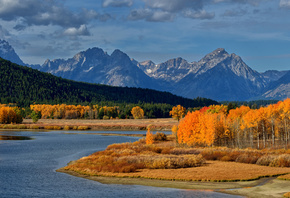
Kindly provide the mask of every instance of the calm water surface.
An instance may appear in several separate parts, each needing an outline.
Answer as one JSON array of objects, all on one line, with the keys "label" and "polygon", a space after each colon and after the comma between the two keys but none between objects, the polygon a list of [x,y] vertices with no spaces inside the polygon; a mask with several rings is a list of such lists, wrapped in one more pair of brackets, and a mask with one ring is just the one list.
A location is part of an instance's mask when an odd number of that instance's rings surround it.
[{"label": "calm water surface", "polygon": [[[62,173],[55,172],[55,170],[66,165],[70,161],[78,159],[100,150],[104,150],[109,144],[125,142],[135,141],[139,138],[134,137],[112,136],[104,136],[92,134],[81,134],[84,132],[66,134],[62,131],[46,132],[31,132],[27,131],[19,132],[10,132],[1,131],[0,136],[22,136],[20,140],[14,140],[18,138],[0,140],[0,197],[8,198],[11,197],[121,197],[164,197],[168,198],[195,197],[239,197],[212,192],[191,190],[183,190],[167,188],[161,188],[132,185],[108,185],[85,179],[72,176]],[[30,137],[33,139],[26,138],[22,137]]]}]

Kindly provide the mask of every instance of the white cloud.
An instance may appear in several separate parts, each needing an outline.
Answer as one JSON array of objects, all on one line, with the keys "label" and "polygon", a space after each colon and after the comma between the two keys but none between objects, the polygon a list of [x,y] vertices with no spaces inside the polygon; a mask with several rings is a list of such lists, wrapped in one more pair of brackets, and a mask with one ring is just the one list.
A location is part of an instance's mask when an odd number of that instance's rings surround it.
[{"label": "white cloud", "polygon": [[70,36],[86,36],[90,35],[90,34],[86,26],[87,25],[82,24],[84,25],[82,25],[78,28],[73,27],[69,28],[64,31],[64,34]]},{"label": "white cloud", "polygon": [[172,21],[174,19],[174,15],[168,12],[159,11],[155,11],[157,12],[154,12],[152,16],[147,19],[149,21],[157,22]]},{"label": "white cloud", "polygon": [[280,0],[279,6],[282,8],[285,8],[290,9],[290,0]]}]

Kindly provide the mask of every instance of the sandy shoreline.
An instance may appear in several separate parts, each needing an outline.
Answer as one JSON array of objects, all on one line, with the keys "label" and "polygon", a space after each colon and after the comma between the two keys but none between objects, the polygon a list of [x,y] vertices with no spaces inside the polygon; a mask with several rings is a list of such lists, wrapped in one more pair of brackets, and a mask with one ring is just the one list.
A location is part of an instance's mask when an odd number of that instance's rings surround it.
[{"label": "sandy shoreline", "polygon": [[228,182],[210,182],[188,181],[179,181],[161,180],[155,179],[120,177],[89,176],[77,173],[77,172],[65,170],[62,168],[56,171],[64,173],[74,176],[92,180],[105,184],[112,184],[135,185],[140,185],[158,187],[174,188],[183,189],[208,190],[224,193],[249,197],[283,197],[283,194],[290,191],[290,181],[277,179],[276,177],[262,178],[258,180],[250,181]]}]

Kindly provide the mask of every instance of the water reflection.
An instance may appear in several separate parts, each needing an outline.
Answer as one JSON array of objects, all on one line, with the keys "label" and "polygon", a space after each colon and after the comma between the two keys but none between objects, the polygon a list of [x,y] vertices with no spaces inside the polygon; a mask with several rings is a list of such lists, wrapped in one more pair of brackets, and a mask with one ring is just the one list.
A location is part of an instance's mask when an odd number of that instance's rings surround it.
[{"label": "water reflection", "polygon": [[4,135],[0,135],[0,140],[31,140],[32,138],[25,136],[12,136]]}]

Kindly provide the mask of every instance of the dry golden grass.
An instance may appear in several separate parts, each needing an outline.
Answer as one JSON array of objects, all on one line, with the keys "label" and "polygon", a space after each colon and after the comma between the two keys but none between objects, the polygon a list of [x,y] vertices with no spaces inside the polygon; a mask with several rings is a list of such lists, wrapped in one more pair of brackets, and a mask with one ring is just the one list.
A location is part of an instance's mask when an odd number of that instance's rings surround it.
[{"label": "dry golden grass", "polygon": [[152,169],[161,169],[193,167],[202,166],[205,162],[204,158],[200,155],[177,155],[161,154],[170,152],[166,149],[170,149],[173,147],[159,147],[164,144],[156,145],[146,145],[144,139],[141,140],[133,143],[112,144],[108,146],[106,150],[98,152],[86,157],[84,157],[67,166],[65,169],[84,173],[90,175],[94,175],[100,172],[120,172],[122,173],[135,172],[139,169],[149,168]]},{"label": "dry golden grass", "polygon": [[[88,175],[110,176],[119,177],[136,177],[156,179],[173,180],[202,181],[240,181],[257,179],[263,177],[280,175],[290,173],[290,168],[272,167],[253,164],[246,164],[256,160],[258,156],[262,156],[270,151],[265,152],[254,150],[242,150],[223,148],[176,148],[173,141],[164,141],[156,143],[152,145],[146,145],[144,139],[133,143],[114,144],[109,145],[105,151],[98,152],[89,156],[76,161],[65,168],[65,170],[69,170]],[[204,166],[204,157],[210,159],[218,159],[222,161],[210,161]],[[240,155],[244,163],[230,162],[239,158]],[[250,160],[246,160],[247,156]],[[230,159],[225,160],[226,157]]]},{"label": "dry golden grass", "polygon": [[[206,166],[190,168],[172,169],[141,169],[137,172],[129,173],[118,173],[102,172],[96,173],[96,175],[103,176],[125,177],[148,178],[152,179],[171,180],[198,181],[217,181],[221,182],[226,181],[244,181],[257,179],[262,177],[278,175],[288,173],[290,172],[290,168],[280,168],[268,167],[250,164],[245,164],[233,162],[209,161]],[[85,170],[83,171],[78,171],[79,173],[86,174]]]},{"label": "dry golden grass", "polygon": [[24,119],[23,124],[27,125],[36,125],[40,127],[38,128],[43,128],[46,126],[63,126],[61,127],[68,126],[72,127],[75,126],[86,126],[91,129],[94,130],[146,130],[148,125],[152,126],[151,127],[151,130],[157,131],[158,130],[166,130],[170,131],[173,125],[177,125],[179,123],[171,118],[164,119],[162,118],[160,119],[120,119],[100,120],[70,119],[40,119],[37,123],[33,124],[32,120],[30,119]]},{"label": "dry golden grass", "polygon": [[279,176],[278,178],[281,179],[286,180],[290,180],[290,174],[286,174],[286,175]]}]

